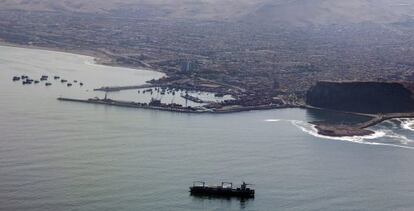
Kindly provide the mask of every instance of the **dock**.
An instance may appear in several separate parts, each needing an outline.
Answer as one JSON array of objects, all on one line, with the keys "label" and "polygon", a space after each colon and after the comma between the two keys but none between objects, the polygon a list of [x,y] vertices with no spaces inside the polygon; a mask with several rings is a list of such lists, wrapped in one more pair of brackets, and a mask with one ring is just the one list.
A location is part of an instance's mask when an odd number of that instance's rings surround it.
[{"label": "dock", "polygon": [[187,100],[197,103],[204,103],[206,102],[197,97],[195,97],[191,95],[190,96],[187,92],[187,94],[183,95],[185,94],[182,94],[181,97]]}]

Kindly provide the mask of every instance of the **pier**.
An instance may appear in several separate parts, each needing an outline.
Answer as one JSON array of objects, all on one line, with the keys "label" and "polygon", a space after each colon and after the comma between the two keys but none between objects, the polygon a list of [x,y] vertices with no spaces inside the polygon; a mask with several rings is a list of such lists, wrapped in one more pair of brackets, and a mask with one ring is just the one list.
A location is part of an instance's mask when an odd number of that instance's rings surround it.
[{"label": "pier", "polygon": [[152,88],[156,87],[160,87],[160,85],[146,84],[143,85],[139,85],[125,86],[119,86],[103,87],[94,89],[94,91],[114,92],[125,90],[138,89]]},{"label": "pier", "polygon": [[188,93],[184,95],[182,93],[181,97],[187,100],[197,103],[204,103],[206,102],[197,97],[195,97],[191,95],[188,94]]}]

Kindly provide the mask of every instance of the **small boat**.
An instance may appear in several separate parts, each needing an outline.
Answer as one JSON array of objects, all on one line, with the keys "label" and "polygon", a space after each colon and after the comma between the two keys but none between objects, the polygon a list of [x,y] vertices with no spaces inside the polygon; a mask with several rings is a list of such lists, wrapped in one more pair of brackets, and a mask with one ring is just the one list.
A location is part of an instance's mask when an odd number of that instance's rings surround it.
[{"label": "small boat", "polygon": [[68,87],[72,86],[72,83],[68,83],[67,85]]},{"label": "small boat", "polygon": [[79,81],[75,80],[72,82],[76,83]]},{"label": "small boat", "polygon": [[54,76],[55,81],[56,80],[60,78],[60,76]]},{"label": "small boat", "polygon": [[244,182],[242,183],[240,187],[234,188],[233,187],[233,183],[226,182],[222,182],[220,186],[207,186],[204,181],[197,181],[192,184],[194,185],[190,187],[190,191],[191,195],[215,196],[233,197],[248,198],[254,198],[255,192],[255,190],[247,187],[247,186],[251,185]]},{"label": "small boat", "polygon": [[81,81],[79,85],[82,86],[83,86],[83,83]]},{"label": "small boat", "polygon": [[26,80],[22,82],[23,85],[30,84],[32,84],[33,81],[31,80]]},{"label": "small boat", "polygon": [[68,81],[64,79],[63,80],[62,78],[61,83],[66,83]]},{"label": "small boat", "polygon": [[20,79],[20,77],[16,76],[14,76],[13,79],[13,81],[19,81]]},{"label": "small boat", "polygon": [[37,84],[39,83],[39,80],[35,80],[34,83]]},{"label": "small boat", "polygon": [[51,86],[53,84],[49,82],[48,82],[44,84],[46,85],[44,86]]}]

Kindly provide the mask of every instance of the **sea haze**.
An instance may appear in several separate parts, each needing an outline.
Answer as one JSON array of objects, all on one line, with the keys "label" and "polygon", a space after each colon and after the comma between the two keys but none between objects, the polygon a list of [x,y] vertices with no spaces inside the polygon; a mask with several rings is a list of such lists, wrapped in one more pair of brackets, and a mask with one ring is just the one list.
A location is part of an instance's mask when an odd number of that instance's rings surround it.
[{"label": "sea haze", "polygon": [[[357,117],[299,109],[270,110],[218,115],[206,114],[187,114],[63,102],[55,100],[58,96],[84,98],[103,97],[104,93],[92,92],[93,88],[111,85],[135,85],[164,75],[157,72],[96,65],[91,57],[48,51],[0,46],[0,210],[194,210],[198,209],[211,210],[408,210],[414,209],[414,148],[413,119],[401,119],[388,121],[374,127],[375,135],[368,137],[331,138],[317,135],[309,121],[325,120],[340,122],[353,122],[362,120]],[[237,182],[244,181],[255,184],[256,198],[251,200],[197,198],[189,195],[188,188],[194,180],[204,180],[215,184],[223,180]],[[36,78],[44,74],[51,76],[58,75],[70,80],[82,81],[85,85],[81,87],[76,83],[70,88],[51,78],[52,86],[45,87],[44,83],[24,86],[11,80],[13,76],[23,74]],[[134,101],[141,99],[136,92],[121,93],[110,93],[110,97]]]}]

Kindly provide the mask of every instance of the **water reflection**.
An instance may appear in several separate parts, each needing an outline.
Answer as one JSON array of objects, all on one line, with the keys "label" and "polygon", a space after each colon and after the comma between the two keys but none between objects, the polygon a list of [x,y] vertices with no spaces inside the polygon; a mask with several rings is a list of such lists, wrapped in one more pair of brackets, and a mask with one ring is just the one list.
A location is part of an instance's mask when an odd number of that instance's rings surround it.
[{"label": "water reflection", "polygon": [[324,121],[328,123],[339,124],[353,124],[363,122],[369,120],[369,117],[362,116],[339,112],[322,110],[316,109],[306,109],[306,115],[311,119],[314,121]]},{"label": "water reflection", "polygon": [[223,206],[220,207],[231,207],[233,204],[238,203],[240,207],[240,209],[244,209],[255,200],[253,199],[255,198],[234,197],[224,196],[209,196],[194,194],[190,193],[190,197],[191,197],[193,202],[205,204],[209,204],[210,202],[215,205],[218,203]]}]

